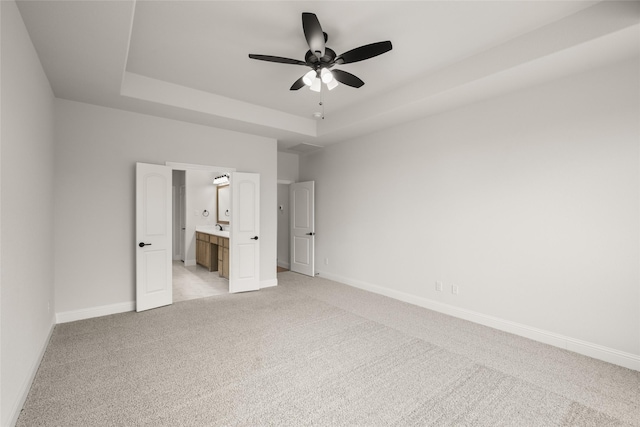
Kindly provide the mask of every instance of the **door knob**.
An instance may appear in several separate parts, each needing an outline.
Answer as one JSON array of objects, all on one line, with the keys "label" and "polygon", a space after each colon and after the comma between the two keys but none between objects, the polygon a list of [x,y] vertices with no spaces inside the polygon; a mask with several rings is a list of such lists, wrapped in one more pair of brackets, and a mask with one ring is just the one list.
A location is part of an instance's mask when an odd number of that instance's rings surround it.
[{"label": "door knob", "polygon": [[142,247],[146,246],[151,245],[150,243],[146,243],[140,242],[138,246],[142,248]]},{"label": "door knob", "polygon": [[258,236],[255,236],[249,239],[255,240],[258,240]]},{"label": "door knob", "polygon": [[310,235],[311,236],[315,235],[315,232],[308,232],[310,233],[306,233],[306,235]]}]

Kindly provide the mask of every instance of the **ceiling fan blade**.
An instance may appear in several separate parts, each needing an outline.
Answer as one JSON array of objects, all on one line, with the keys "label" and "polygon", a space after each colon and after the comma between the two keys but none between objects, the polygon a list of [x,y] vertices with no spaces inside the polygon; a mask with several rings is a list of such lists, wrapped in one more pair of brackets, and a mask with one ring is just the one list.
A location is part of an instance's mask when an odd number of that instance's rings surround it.
[{"label": "ceiling fan blade", "polygon": [[304,76],[300,78],[295,82],[294,82],[290,89],[291,90],[298,90],[304,86],[305,86],[305,84],[303,80]]},{"label": "ceiling fan blade", "polygon": [[352,87],[359,88],[364,85],[364,82],[356,76],[352,74],[342,70],[337,69],[333,69],[331,72],[336,80],[341,83]]},{"label": "ceiling fan blade", "polygon": [[381,42],[373,43],[356,48],[344,53],[336,58],[336,63],[341,64],[345,64],[352,63],[368,59],[380,55],[389,51],[392,49],[392,45],[390,41],[383,41]]},{"label": "ceiling fan blade", "polygon": [[249,54],[249,58],[259,60],[279,63],[299,65],[307,65],[305,62],[298,60],[287,58],[274,56],[264,55],[253,54]]},{"label": "ceiling fan blade", "polygon": [[325,54],[325,36],[316,14],[305,12],[302,15],[302,21],[304,34],[310,49],[318,58],[322,58]]}]

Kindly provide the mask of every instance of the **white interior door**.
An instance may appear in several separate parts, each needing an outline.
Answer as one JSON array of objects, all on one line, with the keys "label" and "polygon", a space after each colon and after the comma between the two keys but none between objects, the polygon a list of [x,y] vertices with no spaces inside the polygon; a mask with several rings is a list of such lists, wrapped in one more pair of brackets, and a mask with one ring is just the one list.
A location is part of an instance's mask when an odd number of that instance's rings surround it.
[{"label": "white interior door", "polygon": [[308,181],[309,182],[294,183],[290,185],[290,253],[290,270],[296,272],[310,276],[314,276],[315,241],[314,220],[314,181]]},{"label": "white interior door", "polygon": [[259,174],[249,173],[233,172],[230,179],[231,193],[230,247],[230,261],[229,292],[232,293],[256,290],[260,288],[260,178]]},{"label": "white interior door", "polygon": [[140,163],[136,163],[136,170],[136,312],[171,304],[172,298],[172,169],[166,166]]}]

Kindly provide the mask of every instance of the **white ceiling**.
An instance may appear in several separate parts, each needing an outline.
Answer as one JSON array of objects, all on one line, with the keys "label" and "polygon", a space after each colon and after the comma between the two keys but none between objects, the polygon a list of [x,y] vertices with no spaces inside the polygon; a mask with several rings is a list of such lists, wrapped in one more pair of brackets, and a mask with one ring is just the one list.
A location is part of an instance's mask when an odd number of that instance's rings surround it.
[{"label": "white ceiling", "polygon": [[[63,98],[278,138],[281,150],[302,142],[324,145],[533,84],[640,54],[640,2],[553,1],[298,1],[37,1],[18,1],[19,8],[56,96]],[[329,38],[327,45],[339,53],[369,43],[391,39],[394,50],[366,61],[339,66],[366,81],[360,90],[342,85],[323,95],[325,120],[316,120],[312,114],[319,110],[320,95],[305,88],[290,92],[289,86],[309,69],[303,66],[249,60],[248,53],[266,54],[303,60],[308,49],[302,32],[301,12],[315,12]]]}]

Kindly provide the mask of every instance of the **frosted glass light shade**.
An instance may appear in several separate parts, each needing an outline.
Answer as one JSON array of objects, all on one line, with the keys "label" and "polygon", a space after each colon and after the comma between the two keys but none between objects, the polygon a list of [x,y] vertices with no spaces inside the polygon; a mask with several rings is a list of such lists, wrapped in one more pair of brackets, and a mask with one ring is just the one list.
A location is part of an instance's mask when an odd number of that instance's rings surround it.
[{"label": "frosted glass light shade", "polygon": [[321,90],[321,79],[319,78],[315,78],[311,85],[310,89],[315,92],[320,92]]},{"label": "frosted glass light shade", "polygon": [[338,82],[334,79],[332,79],[332,80],[327,83],[326,83],[329,90],[331,90],[338,86]]},{"label": "frosted glass light shade", "polygon": [[323,83],[327,84],[333,81],[333,76],[331,72],[326,68],[323,68],[321,72],[321,78]]},{"label": "frosted glass light shade", "polygon": [[313,70],[311,70],[303,76],[303,80],[304,84],[311,87],[316,77],[316,72]]}]

